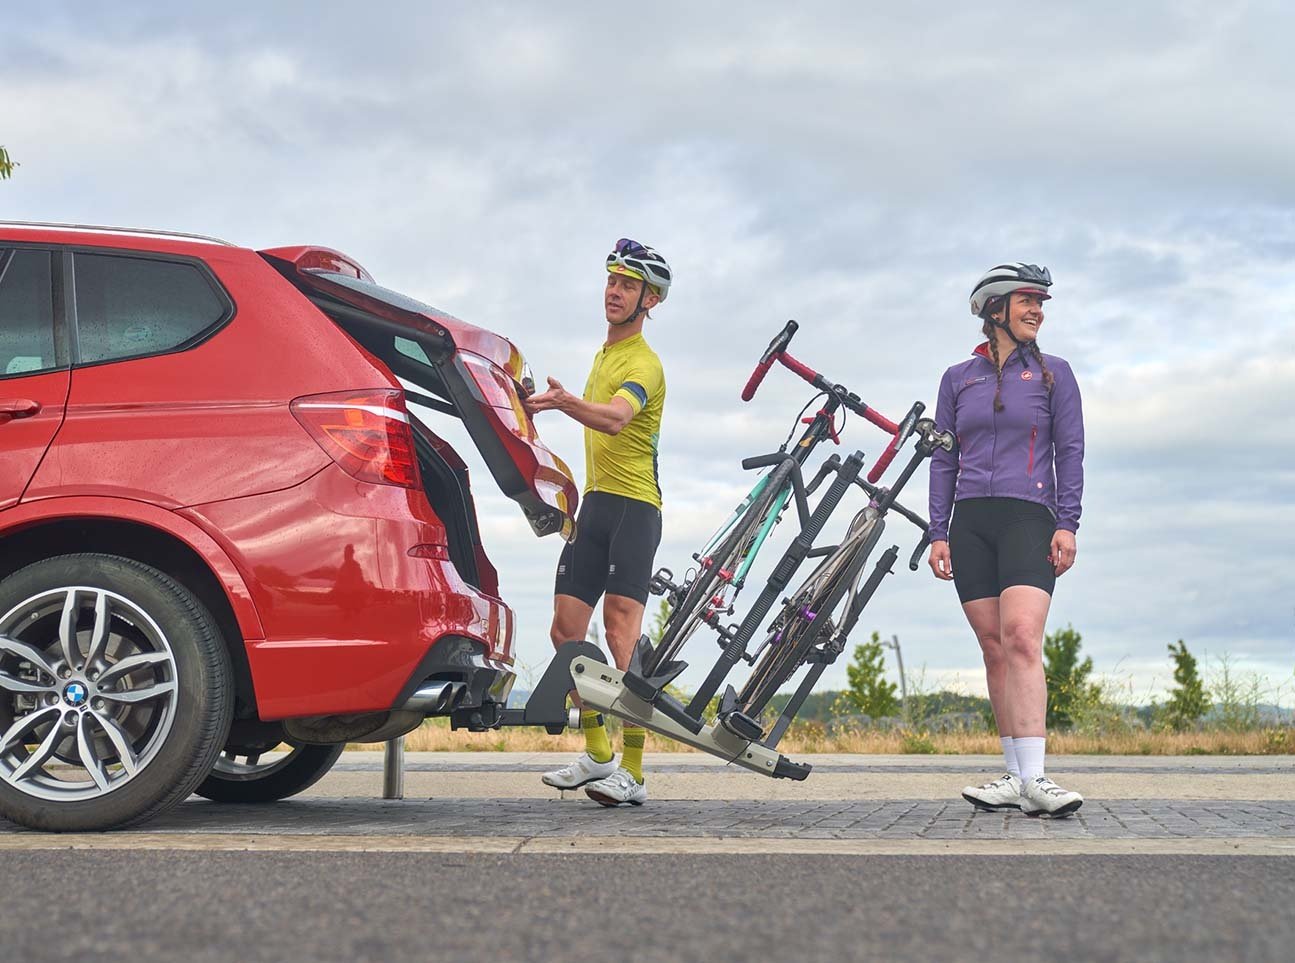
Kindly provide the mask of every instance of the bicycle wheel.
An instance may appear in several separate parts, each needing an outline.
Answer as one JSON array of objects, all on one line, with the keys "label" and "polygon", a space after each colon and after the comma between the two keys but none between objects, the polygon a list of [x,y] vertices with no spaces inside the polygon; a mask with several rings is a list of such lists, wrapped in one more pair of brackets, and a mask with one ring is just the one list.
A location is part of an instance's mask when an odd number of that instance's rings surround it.
[{"label": "bicycle wheel", "polygon": [[792,465],[784,461],[772,473],[762,491],[733,526],[716,551],[701,561],[699,571],[688,588],[681,603],[673,610],[664,627],[661,641],[644,667],[649,675],[676,656],[701,623],[712,604],[716,589],[722,581],[727,582],[750,551],[758,534],[775,502],[790,484]]},{"label": "bicycle wheel", "polygon": [[762,654],[738,696],[738,705],[743,713],[753,717],[761,713],[778,689],[787,682],[805,661],[815,644],[833,634],[858,589],[866,562],[881,535],[880,517],[859,513],[838,550],[823,560],[790,598],[772,625]]}]

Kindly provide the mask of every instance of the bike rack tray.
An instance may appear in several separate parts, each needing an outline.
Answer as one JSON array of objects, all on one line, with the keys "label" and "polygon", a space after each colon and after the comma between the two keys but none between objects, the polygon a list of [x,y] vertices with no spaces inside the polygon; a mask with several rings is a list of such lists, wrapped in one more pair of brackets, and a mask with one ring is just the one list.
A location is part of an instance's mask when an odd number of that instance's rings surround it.
[{"label": "bike rack tray", "polygon": [[676,722],[651,704],[636,696],[624,686],[624,672],[603,662],[581,656],[572,660],[570,669],[577,693],[585,706],[607,713],[755,772],[774,778],[805,779],[811,770],[811,765],[795,763],[779,753],[759,744],[745,740],[718,724],[705,725],[696,733]]}]

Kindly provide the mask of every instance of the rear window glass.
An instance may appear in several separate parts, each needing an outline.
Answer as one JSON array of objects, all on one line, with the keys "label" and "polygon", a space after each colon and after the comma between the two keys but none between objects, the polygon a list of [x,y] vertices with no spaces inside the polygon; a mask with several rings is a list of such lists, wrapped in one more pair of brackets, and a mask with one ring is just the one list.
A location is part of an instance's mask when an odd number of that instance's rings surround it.
[{"label": "rear window glass", "polygon": [[52,269],[50,252],[22,250],[0,251],[0,379],[51,370],[60,367],[55,352]]},{"label": "rear window glass", "polygon": [[425,350],[418,342],[398,336],[394,338],[394,346],[398,352],[423,364],[430,366],[432,363]]},{"label": "rear window glass", "polygon": [[192,346],[228,316],[229,306],[204,273],[192,264],[123,256],[76,253],[75,258],[76,305],[81,364],[151,355]]}]

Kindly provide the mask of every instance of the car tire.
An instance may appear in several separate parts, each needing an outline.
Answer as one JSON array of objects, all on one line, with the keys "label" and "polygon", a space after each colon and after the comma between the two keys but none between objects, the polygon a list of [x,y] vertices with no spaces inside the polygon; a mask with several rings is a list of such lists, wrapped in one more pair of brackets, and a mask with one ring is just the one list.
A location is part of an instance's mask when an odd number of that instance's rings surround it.
[{"label": "car tire", "polygon": [[131,559],[102,554],[56,556],[27,566],[0,582],[0,816],[35,830],[63,832],[98,831],[146,821],[185,799],[208,774],[227,739],[234,701],[229,652],[213,617],[188,589],[157,569]]},{"label": "car tire", "polygon": [[279,758],[261,764],[258,754],[241,753],[238,747],[227,747],[203,782],[195,790],[196,794],[212,801],[223,803],[265,803],[277,801],[300,793],[312,786],[331,770],[345,748],[345,744],[331,745],[300,744],[292,747],[290,752]]}]

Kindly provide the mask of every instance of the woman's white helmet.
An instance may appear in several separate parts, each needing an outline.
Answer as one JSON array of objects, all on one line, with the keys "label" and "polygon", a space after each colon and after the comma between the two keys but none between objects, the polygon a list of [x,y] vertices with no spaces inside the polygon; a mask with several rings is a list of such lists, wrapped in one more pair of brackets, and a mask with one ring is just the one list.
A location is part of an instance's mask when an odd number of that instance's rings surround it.
[{"label": "woman's white helmet", "polygon": [[612,251],[606,258],[607,272],[624,274],[644,281],[658,296],[662,303],[666,300],[672,277],[671,269],[665,259],[655,250],[628,238],[620,238]]},{"label": "woman's white helmet", "polygon": [[1048,268],[1022,262],[1011,262],[997,265],[984,274],[976,283],[970,297],[971,314],[981,318],[989,301],[1019,291],[1027,291],[1038,294],[1045,300],[1051,297],[1046,291],[1053,283]]}]

